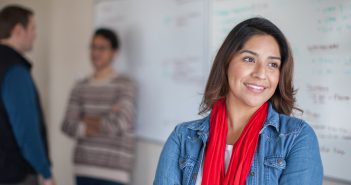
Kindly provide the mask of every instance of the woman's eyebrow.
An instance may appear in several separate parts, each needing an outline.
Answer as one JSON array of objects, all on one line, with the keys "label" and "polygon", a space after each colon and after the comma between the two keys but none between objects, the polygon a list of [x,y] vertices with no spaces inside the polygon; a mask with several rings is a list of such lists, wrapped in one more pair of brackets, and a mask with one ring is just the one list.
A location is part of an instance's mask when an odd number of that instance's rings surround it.
[{"label": "woman's eyebrow", "polygon": [[278,60],[281,61],[281,57],[270,56],[270,57],[267,58],[274,60]]},{"label": "woman's eyebrow", "polygon": [[[248,53],[254,55],[255,56],[259,56],[259,54],[253,51],[249,50],[243,50],[239,52],[240,54],[244,53]],[[281,62],[281,57],[271,56],[270,56],[267,58],[274,60],[280,60]]]},{"label": "woman's eyebrow", "polygon": [[240,54],[245,53],[247,53],[257,56],[259,55],[255,52],[250,50],[242,50],[241,49]]}]

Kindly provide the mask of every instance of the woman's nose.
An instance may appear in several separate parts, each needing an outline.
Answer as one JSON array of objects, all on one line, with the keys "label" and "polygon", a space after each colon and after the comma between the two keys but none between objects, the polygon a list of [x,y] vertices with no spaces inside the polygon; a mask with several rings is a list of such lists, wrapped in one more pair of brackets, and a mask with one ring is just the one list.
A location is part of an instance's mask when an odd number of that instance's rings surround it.
[{"label": "woman's nose", "polygon": [[264,65],[262,63],[258,62],[257,62],[253,72],[252,71],[252,76],[256,78],[262,79],[266,79],[266,69]]}]

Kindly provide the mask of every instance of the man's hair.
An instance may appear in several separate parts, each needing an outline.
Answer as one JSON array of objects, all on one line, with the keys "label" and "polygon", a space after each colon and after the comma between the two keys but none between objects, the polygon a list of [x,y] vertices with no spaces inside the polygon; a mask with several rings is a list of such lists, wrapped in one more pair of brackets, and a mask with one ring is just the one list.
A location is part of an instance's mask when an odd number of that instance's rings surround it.
[{"label": "man's hair", "polygon": [[120,48],[120,44],[118,36],[115,32],[110,29],[106,28],[100,28],[96,30],[94,34],[94,37],[99,36],[103,37],[109,41],[112,49],[117,50]]},{"label": "man's hair", "polygon": [[32,10],[16,5],[11,5],[3,8],[0,12],[0,39],[6,39],[10,37],[13,30],[16,25],[18,24],[22,25],[25,29],[28,26],[30,17],[34,14]]}]

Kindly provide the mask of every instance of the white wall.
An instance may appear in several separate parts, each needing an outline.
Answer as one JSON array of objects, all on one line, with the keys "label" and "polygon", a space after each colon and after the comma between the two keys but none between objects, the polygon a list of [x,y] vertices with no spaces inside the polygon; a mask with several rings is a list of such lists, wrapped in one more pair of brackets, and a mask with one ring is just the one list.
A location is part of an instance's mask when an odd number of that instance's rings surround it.
[{"label": "white wall", "polygon": [[[90,67],[88,55],[88,48],[90,37],[92,32],[93,0],[0,0],[0,7],[10,3],[18,3],[33,8],[35,12],[38,29],[38,38],[34,50],[29,56],[34,62],[34,69],[33,73],[41,92],[49,127],[50,135],[51,154],[54,166],[53,170],[58,185],[73,185],[73,177],[71,161],[71,157],[73,142],[61,134],[60,127],[69,94],[74,82],[78,77],[82,77],[90,72]],[[156,144],[148,141],[138,140],[137,147],[137,156],[134,175],[133,176],[133,185],[148,185],[152,184],[158,158],[162,148],[162,144]],[[324,185],[345,185],[347,184],[325,181]]]},{"label": "white wall", "polygon": [[162,149],[162,145],[147,141],[139,140],[137,144],[137,155],[136,164],[133,177],[133,181],[132,185],[150,185],[152,184],[158,160],[160,154]]},{"label": "white wall", "polygon": [[50,63],[49,67],[50,75],[49,94],[50,98],[49,111],[49,121],[51,124],[51,148],[54,165],[54,172],[58,185],[69,185],[73,184],[73,175],[71,161],[73,142],[62,134],[60,128],[69,93],[77,77],[88,73],[90,68],[89,64],[88,51],[89,41],[91,33],[92,17],[92,0],[81,0],[77,1],[67,0],[51,0],[50,6],[51,10],[50,29],[51,27],[50,50]]}]

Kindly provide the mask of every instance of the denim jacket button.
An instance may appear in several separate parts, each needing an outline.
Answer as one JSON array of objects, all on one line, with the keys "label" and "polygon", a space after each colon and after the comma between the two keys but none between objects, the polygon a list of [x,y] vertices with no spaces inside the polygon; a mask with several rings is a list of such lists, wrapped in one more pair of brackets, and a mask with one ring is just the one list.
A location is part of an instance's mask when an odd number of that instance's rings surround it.
[{"label": "denim jacket button", "polygon": [[250,173],[251,176],[254,176],[255,174],[252,170]]},{"label": "denim jacket button", "polygon": [[278,165],[282,165],[282,161],[283,163],[282,159],[278,159],[277,162]]}]

